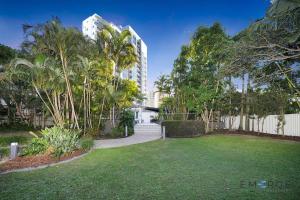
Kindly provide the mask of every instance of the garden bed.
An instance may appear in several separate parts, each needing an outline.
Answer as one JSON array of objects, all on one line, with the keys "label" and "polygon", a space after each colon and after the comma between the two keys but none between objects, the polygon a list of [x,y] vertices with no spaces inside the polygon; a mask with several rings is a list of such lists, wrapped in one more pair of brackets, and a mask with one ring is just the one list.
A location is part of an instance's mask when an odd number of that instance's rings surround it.
[{"label": "garden bed", "polygon": [[218,130],[215,130],[208,134],[231,134],[248,135],[263,137],[266,137],[276,139],[287,140],[300,141],[300,137],[298,136],[293,136],[281,135],[271,134],[259,132],[246,131],[240,130],[235,130],[222,129]]},{"label": "garden bed", "polygon": [[53,155],[48,154],[31,156],[21,156],[16,158],[12,160],[10,160],[0,165],[0,172],[10,171],[18,169],[29,168],[33,168],[46,165],[57,163],[59,162],[68,160],[86,153],[86,151],[82,149],[80,149],[64,155],[58,158],[51,156]]}]

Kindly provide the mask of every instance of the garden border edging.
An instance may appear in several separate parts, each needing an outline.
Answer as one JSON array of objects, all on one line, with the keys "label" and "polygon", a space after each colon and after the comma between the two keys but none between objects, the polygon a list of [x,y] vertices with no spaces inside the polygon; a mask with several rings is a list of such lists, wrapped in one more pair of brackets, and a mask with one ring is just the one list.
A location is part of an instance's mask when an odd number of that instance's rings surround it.
[{"label": "garden border edging", "polygon": [[85,156],[90,153],[93,149],[91,149],[91,150],[78,156],[76,156],[72,158],[65,160],[59,162],[53,163],[48,164],[35,167],[30,167],[18,169],[11,170],[0,172],[0,175],[9,174],[9,173],[18,172],[22,172],[31,171],[39,169],[43,169],[45,168],[54,166],[70,162],[74,160],[76,160]]}]

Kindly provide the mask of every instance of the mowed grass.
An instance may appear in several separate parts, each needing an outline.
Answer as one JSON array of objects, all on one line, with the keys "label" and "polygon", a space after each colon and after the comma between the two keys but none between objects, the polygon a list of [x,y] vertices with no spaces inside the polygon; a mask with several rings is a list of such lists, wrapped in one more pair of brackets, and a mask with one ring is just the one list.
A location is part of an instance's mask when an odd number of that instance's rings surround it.
[{"label": "mowed grass", "polygon": [[[246,136],[214,135],[188,139],[168,139],[121,148],[97,150],[82,158],[73,162],[35,171],[0,175],[0,199],[137,199],[248,199],[300,199],[300,143]],[[264,180],[276,186],[259,187],[258,183],[263,183]],[[253,184],[256,180],[257,184]]]}]

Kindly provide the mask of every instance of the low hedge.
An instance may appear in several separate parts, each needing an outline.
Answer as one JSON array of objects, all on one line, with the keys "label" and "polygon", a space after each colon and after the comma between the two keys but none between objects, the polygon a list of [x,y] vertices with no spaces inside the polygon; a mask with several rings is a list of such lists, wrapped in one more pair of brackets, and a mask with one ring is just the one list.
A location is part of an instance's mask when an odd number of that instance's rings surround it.
[{"label": "low hedge", "polygon": [[166,128],[166,137],[194,137],[199,136],[205,134],[205,126],[203,122],[204,121],[196,120],[168,120],[162,122],[162,126],[165,126]]}]

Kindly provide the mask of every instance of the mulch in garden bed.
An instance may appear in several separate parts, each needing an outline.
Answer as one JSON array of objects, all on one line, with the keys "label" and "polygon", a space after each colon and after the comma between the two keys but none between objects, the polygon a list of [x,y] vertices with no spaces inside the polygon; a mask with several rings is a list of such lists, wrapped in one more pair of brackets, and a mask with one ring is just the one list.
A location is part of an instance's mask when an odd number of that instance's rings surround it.
[{"label": "mulch in garden bed", "polygon": [[294,136],[280,135],[257,132],[247,131],[240,130],[236,130],[220,129],[221,130],[216,130],[209,134],[230,134],[247,135],[263,137],[266,137],[276,139],[287,140],[300,141],[300,137],[298,136]]},{"label": "mulch in garden bed", "polygon": [[87,152],[81,149],[80,149],[64,155],[59,158],[56,158],[51,155],[45,155],[25,156],[21,156],[16,158],[12,160],[10,160],[0,165],[0,172],[11,171],[11,170],[27,168],[32,167],[36,167],[44,165],[47,165],[70,159],[74,157],[76,157],[85,153]]}]

